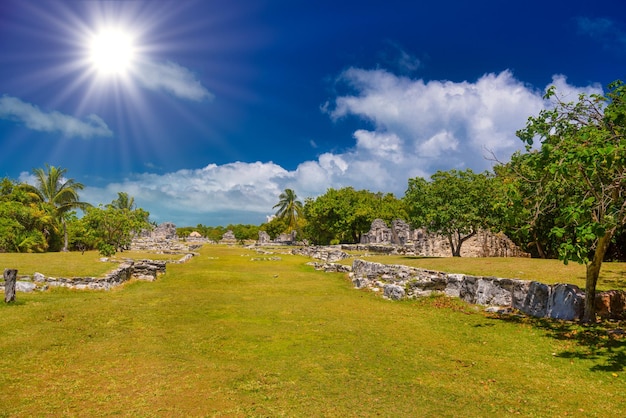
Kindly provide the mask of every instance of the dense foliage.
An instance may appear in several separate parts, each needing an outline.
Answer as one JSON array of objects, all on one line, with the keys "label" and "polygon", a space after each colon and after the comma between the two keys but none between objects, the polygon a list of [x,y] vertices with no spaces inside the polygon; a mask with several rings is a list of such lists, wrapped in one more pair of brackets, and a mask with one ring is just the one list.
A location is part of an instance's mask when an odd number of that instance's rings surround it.
[{"label": "dense foliage", "polygon": [[[66,170],[46,164],[46,169],[34,169],[36,185],[20,183],[5,178],[0,181],[0,252],[42,252],[49,251],[98,249],[102,254],[109,255],[117,251],[128,248],[132,237],[143,229],[150,228],[149,215],[145,210],[135,208],[133,198],[122,192],[118,194],[118,198],[108,205],[95,207],[79,199],[78,191],[83,189],[83,184],[65,178]],[[81,218],[77,217],[75,209],[80,209],[85,215]]]},{"label": "dense foliage", "polygon": [[406,219],[406,211],[403,202],[391,194],[374,193],[367,190],[356,190],[350,186],[340,189],[329,188],[326,193],[314,199],[306,199],[303,209],[304,217],[306,221],[304,228],[304,237],[313,243],[318,244],[359,243],[362,234],[368,232],[374,219],[380,218],[389,223],[394,219]]},{"label": "dense foliage", "polygon": [[424,227],[430,231],[440,233],[448,238],[453,256],[459,256],[463,242],[475,235],[481,229],[488,229],[497,224],[493,208],[495,195],[495,191],[491,175],[487,173],[475,174],[470,169],[463,171],[452,170],[444,172],[439,171],[432,175],[429,181],[419,177],[408,180],[408,187],[404,199],[408,209],[410,223],[415,227]]},{"label": "dense foliage", "polygon": [[[596,285],[601,266],[613,238],[618,230],[626,224],[626,86],[620,81],[611,84],[606,95],[580,95],[575,102],[564,102],[553,88],[548,90],[545,98],[553,101],[553,107],[528,120],[527,126],[518,132],[518,136],[527,144],[526,165],[533,173],[533,182],[536,192],[529,194],[538,216],[551,219],[550,233],[558,242],[558,256],[566,262],[570,260],[586,264],[587,268],[585,309],[584,320],[589,322],[595,318],[594,303]],[[531,148],[536,140],[540,141],[540,149]],[[544,195],[552,196],[542,202]],[[554,198],[556,204],[550,204]]]}]

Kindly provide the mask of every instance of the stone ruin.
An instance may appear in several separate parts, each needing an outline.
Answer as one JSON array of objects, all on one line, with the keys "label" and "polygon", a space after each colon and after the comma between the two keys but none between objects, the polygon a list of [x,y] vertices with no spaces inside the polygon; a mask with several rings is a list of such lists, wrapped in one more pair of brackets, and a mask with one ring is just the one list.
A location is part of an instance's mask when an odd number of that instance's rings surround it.
[{"label": "stone ruin", "polygon": [[282,245],[293,245],[297,243],[296,239],[297,235],[297,231],[293,231],[290,233],[285,233],[281,234],[272,241],[269,234],[265,231],[259,231],[259,238],[256,245],[267,245],[271,244]]},{"label": "stone ruin", "polygon": [[[406,253],[418,256],[429,257],[451,257],[451,250],[449,241],[445,236],[429,232],[423,229],[411,229],[407,223],[401,220],[394,220],[390,228],[382,219],[377,219],[372,222],[370,231],[361,237],[361,245],[366,245],[371,251],[390,252],[397,250],[389,246],[401,246]],[[527,257],[530,255],[524,252],[502,233],[495,234],[487,230],[480,230],[475,235],[464,242],[461,247],[461,257]]]},{"label": "stone ruin", "polygon": [[156,227],[151,233],[151,238],[158,240],[169,240],[178,239],[176,229],[176,225],[170,222],[164,222]]},{"label": "stone ruin", "polygon": [[232,230],[228,230],[228,231],[224,233],[220,241],[218,242],[221,244],[233,244],[237,242],[237,240]]},{"label": "stone ruin", "polygon": [[148,251],[156,251],[166,253],[184,253],[198,249],[203,244],[188,244],[180,242],[179,238],[176,231],[176,225],[170,222],[165,222],[150,230],[145,230],[138,236],[133,239],[131,245],[131,250]]}]

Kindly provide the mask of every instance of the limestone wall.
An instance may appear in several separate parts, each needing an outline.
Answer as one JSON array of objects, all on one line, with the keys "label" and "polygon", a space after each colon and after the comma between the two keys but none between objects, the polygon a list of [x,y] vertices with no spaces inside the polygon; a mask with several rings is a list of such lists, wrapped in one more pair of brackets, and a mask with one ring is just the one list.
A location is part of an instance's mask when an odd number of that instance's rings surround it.
[{"label": "limestone wall", "polygon": [[[385,298],[396,300],[428,296],[434,292],[460,298],[469,303],[487,306],[489,310],[502,313],[517,310],[530,316],[567,320],[579,320],[583,314],[585,294],[577,286],[569,284],[559,284],[549,285],[534,281],[483,276],[476,276],[442,272],[400,265],[389,265],[357,259],[353,261],[352,267],[330,262],[310,262],[315,269],[330,272],[348,272],[354,286],[358,289],[367,288],[375,292],[381,292]],[[596,296],[596,313],[603,319],[626,319],[626,292],[613,290],[605,292],[599,292]]]}]

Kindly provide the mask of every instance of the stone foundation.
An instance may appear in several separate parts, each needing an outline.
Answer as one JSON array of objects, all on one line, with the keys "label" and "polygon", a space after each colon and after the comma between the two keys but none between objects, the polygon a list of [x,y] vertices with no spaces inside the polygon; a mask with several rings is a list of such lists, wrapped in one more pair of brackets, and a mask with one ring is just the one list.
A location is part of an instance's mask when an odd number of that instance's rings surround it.
[{"label": "stone foundation", "polygon": [[[318,270],[343,272],[347,270],[356,289],[367,288],[376,292],[382,292],[384,297],[394,300],[427,296],[434,293],[438,293],[460,298],[469,303],[492,307],[497,307],[496,311],[507,311],[517,310],[532,317],[545,317],[564,320],[580,320],[583,314],[585,294],[577,286],[569,284],[560,284],[548,285],[534,281],[447,273],[400,265],[388,265],[355,259],[350,270],[348,266],[331,263],[310,263]],[[626,292],[613,290],[605,292],[599,292],[596,296],[596,310],[599,317],[605,319],[626,319]]]}]

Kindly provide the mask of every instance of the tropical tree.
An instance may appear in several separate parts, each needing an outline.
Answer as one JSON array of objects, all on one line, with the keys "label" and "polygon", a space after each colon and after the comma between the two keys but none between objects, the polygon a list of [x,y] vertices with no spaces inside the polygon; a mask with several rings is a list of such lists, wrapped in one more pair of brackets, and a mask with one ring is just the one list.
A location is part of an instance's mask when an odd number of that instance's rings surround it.
[{"label": "tropical tree", "polygon": [[276,216],[279,218],[284,220],[290,230],[298,230],[298,218],[302,217],[303,211],[303,207],[302,202],[298,200],[296,193],[292,189],[286,188],[279,196],[279,202],[272,209],[277,209]]},{"label": "tropical tree", "polygon": [[[535,157],[537,170],[541,170],[545,182],[561,192],[558,208],[548,215],[555,217],[555,225],[550,232],[560,240],[559,257],[565,262],[572,260],[586,265],[585,304],[583,322],[595,322],[595,302],[596,286],[602,263],[612,238],[619,229],[626,224],[626,86],[620,80],[608,85],[608,90],[605,94],[579,95],[578,100],[573,102],[565,102],[558,96],[554,86],[548,89],[545,98],[553,101],[553,107],[542,111],[535,117],[530,117],[525,128],[517,132],[518,137],[527,144],[527,151]],[[535,140],[540,140],[540,150],[532,149]]]},{"label": "tropical tree", "polygon": [[18,184],[6,178],[0,182],[0,252],[45,252],[49,247],[49,240],[53,240],[52,236],[56,235],[56,226],[54,218],[54,211],[52,206],[38,201]]},{"label": "tropical tree", "polygon": [[429,181],[419,177],[408,179],[408,188],[404,197],[408,210],[410,223],[415,227],[426,227],[429,231],[439,233],[447,237],[451,248],[452,255],[456,257],[460,256],[462,244],[477,233],[479,229],[491,227],[495,222],[492,207],[493,188],[491,183],[492,175],[488,173],[482,173],[478,174],[469,169],[464,171],[453,170],[447,171],[439,171],[432,175]]},{"label": "tropical tree", "polygon": [[118,192],[118,198],[112,201],[111,204],[112,207],[118,209],[123,210],[125,209],[131,211],[135,209],[134,197],[129,196],[126,192]]},{"label": "tropical tree", "polygon": [[518,245],[540,258],[556,258],[558,254],[558,248],[559,242],[550,231],[555,225],[555,213],[558,209],[563,191],[561,186],[549,181],[550,177],[542,170],[538,168],[539,153],[521,153],[519,151],[514,153],[508,163],[495,166],[495,186],[498,192],[498,196],[494,201],[496,210],[500,219],[500,229]]},{"label": "tropical tree", "polygon": [[33,172],[36,178],[36,185],[23,185],[23,187],[34,195],[38,199],[43,202],[50,204],[55,208],[55,217],[62,223],[64,234],[64,242],[63,251],[68,251],[68,247],[69,241],[67,232],[66,217],[68,213],[75,209],[79,209],[84,210],[92,205],[80,201],[78,191],[83,189],[84,185],[73,180],[64,178],[67,170],[46,164],[46,169],[38,168],[34,169]]},{"label": "tropical tree", "polygon": [[368,190],[356,190],[350,186],[340,189],[329,188],[325,194],[313,199],[307,199],[304,208],[304,213],[307,223],[305,229],[305,236],[313,242],[318,244],[341,243],[353,243],[360,242],[361,236],[369,230],[374,219],[379,218],[389,222],[395,219],[406,219],[406,213],[403,202],[391,194],[374,193]]},{"label": "tropical tree", "polygon": [[131,242],[133,237],[137,232],[150,227],[148,212],[140,208],[131,211],[127,209],[118,209],[110,205],[105,206],[100,205],[99,207],[92,207],[87,209],[84,217],[80,220],[85,226],[82,230],[86,231],[87,236],[83,238],[83,242],[89,242],[96,246],[103,255],[107,256],[111,255],[117,251],[127,249]]}]

